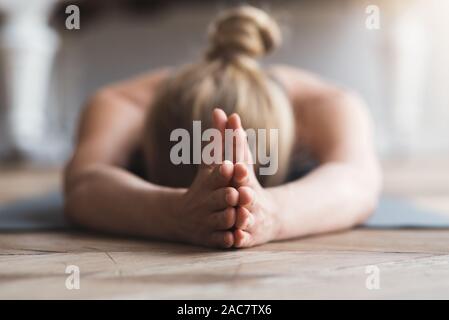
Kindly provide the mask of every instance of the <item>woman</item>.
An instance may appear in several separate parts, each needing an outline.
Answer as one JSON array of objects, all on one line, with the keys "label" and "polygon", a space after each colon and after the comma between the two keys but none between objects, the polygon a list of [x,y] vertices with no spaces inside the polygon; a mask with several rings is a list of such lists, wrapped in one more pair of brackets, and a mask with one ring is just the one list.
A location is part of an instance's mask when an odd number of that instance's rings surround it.
[{"label": "woman", "polygon": [[[210,45],[201,61],[178,70],[164,69],[100,89],[90,100],[81,118],[77,146],[65,173],[66,212],[69,219],[82,226],[102,231],[218,247],[248,247],[272,241],[350,228],[364,221],[375,208],[381,188],[381,175],[372,140],[370,120],[364,103],[353,94],[326,83],[306,72],[287,66],[273,66],[264,71],[256,60],[280,45],[281,35],[277,24],[264,11],[244,5],[227,11],[215,20],[210,29]],[[226,128],[237,132],[232,146],[235,154],[230,160],[206,165],[174,165],[170,158],[170,135],[177,127],[190,131],[194,120],[202,121],[203,128],[214,128],[223,133]],[[279,168],[273,176],[258,175],[260,164],[256,159],[254,165],[238,156],[249,149],[243,129],[279,129],[279,140],[267,141],[278,149]]]}]

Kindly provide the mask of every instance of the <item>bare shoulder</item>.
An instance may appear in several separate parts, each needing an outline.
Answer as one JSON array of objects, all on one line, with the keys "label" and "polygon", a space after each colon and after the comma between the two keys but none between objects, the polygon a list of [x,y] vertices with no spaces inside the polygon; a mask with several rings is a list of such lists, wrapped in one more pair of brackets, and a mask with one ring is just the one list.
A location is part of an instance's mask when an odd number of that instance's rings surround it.
[{"label": "bare shoulder", "polygon": [[272,69],[275,75],[286,89],[291,101],[296,124],[297,144],[306,145],[322,159],[332,158],[337,154],[360,154],[362,149],[370,149],[364,153],[373,153],[372,134],[372,122],[367,106],[361,97],[351,90],[343,88],[323,80],[319,76],[294,68],[286,66],[277,66]]},{"label": "bare shoulder", "polygon": [[167,67],[149,71],[144,73],[122,81],[111,84],[100,90],[103,91],[112,92],[132,101],[134,105],[138,106],[147,107],[152,100],[159,86],[171,73],[171,69]]},{"label": "bare shoulder", "polygon": [[282,84],[286,90],[293,107],[295,113],[299,113],[300,119],[305,117],[310,121],[330,121],[331,119],[350,118],[366,118],[368,115],[366,106],[362,98],[355,92],[349,89],[331,83],[314,74],[294,67],[283,65],[277,65],[270,68],[271,72]]},{"label": "bare shoulder", "polygon": [[331,86],[317,75],[301,69],[285,65],[277,65],[270,67],[270,73],[278,79],[286,90],[289,96],[292,101],[302,100],[306,100],[321,94],[326,90],[330,89]]}]

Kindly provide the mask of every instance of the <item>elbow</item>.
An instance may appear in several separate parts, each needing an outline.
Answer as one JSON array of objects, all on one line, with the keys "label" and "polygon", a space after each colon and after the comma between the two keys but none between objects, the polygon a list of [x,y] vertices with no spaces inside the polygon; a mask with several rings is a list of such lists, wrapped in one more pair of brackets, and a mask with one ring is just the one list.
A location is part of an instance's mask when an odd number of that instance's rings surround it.
[{"label": "elbow", "polygon": [[365,179],[355,179],[352,184],[352,191],[354,202],[356,208],[354,217],[353,226],[359,225],[363,223],[370,217],[374,214],[377,208],[379,203],[382,190],[382,175],[380,170],[376,170],[369,178],[365,177]]},{"label": "elbow", "polygon": [[65,193],[64,206],[64,210],[63,210],[66,221],[73,225],[77,225],[78,223],[78,218],[77,213],[79,213],[79,206],[77,203],[76,197],[73,192],[72,193],[66,194]]},{"label": "elbow", "polygon": [[88,201],[89,187],[86,182],[81,182],[71,188],[65,192],[64,201],[64,216],[66,220],[70,223],[74,225],[82,225],[82,218],[83,214],[86,210],[86,204]]},{"label": "elbow", "polygon": [[363,223],[374,214],[379,204],[380,194],[375,192],[365,191],[363,195],[361,195],[358,206],[358,210],[356,212],[355,219],[353,225],[355,226],[359,225]]},{"label": "elbow", "polygon": [[93,180],[96,174],[95,170],[85,170],[69,177],[66,174],[66,179],[64,197],[64,215],[67,221],[75,225],[83,225],[85,215],[88,214],[89,206],[91,202]]},{"label": "elbow", "polygon": [[325,229],[348,229],[354,227],[363,223],[376,211],[381,193],[382,187],[382,178],[380,170],[371,168],[357,166],[339,163],[326,164],[326,166],[331,180],[334,181],[333,187],[332,204],[331,209],[335,214],[332,226]]},{"label": "elbow", "polygon": [[361,224],[367,220],[376,211],[379,201],[382,189],[382,179],[381,170],[374,166],[369,168],[351,165],[343,164],[334,165],[334,168],[338,169],[338,180],[336,199],[339,204],[341,215],[340,228],[350,228]]}]

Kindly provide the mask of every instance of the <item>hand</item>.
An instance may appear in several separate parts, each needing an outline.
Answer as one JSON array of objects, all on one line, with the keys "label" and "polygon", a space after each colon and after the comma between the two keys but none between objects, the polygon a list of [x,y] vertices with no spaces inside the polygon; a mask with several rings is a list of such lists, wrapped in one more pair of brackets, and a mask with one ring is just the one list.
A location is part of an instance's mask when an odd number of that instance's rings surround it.
[{"label": "hand", "polygon": [[227,127],[239,131],[237,139],[241,142],[235,144],[235,153],[237,162],[234,166],[234,171],[232,185],[237,189],[239,193],[234,234],[234,246],[238,248],[248,247],[268,242],[277,238],[280,228],[280,220],[278,216],[279,210],[279,206],[270,192],[262,187],[256,177],[251,156],[245,135],[242,127],[240,117],[236,114],[229,116]]},{"label": "hand", "polygon": [[228,248],[234,245],[233,233],[229,230],[235,225],[236,213],[235,207],[238,202],[238,191],[234,188],[229,186],[233,175],[233,164],[226,160],[223,164],[219,165],[208,166],[202,165],[199,169],[195,179],[190,187],[180,198],[177,205],[174,216],[173,225],[177,226],[175,232],[179,240],[186,241],[190,243],[214,247]]},{"label": "hand", "polygon": [[[205,165],[201,165],[193,182],[189,189],[181,195],[173,215],[174,219],[172,223],[176,228],[175,232],[179,240],[201,245],[216,247],[228,248],[234,245],[234,238],[233,233],[230,229],[234,226],[236,219],[236,211],[235,207],[238,202],[238,191],[231,185],[234,169],[232,162],[224,160],[222,164]],[[226,114],[220,108],[213,111],[213,119],[214,127],[220,131],[223,138],[227,120]]]}]

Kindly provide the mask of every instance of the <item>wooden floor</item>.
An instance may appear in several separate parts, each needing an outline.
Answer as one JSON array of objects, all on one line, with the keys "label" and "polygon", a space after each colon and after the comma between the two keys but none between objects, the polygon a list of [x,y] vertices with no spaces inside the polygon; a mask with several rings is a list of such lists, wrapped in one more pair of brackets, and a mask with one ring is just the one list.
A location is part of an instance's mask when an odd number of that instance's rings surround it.
[{"label": "wooden floor", "polygon": [[[245,299],[346,298],[352,299],[405,298],[449,298],[449,230],[387,230],[357,229],[351,231],[270,244],[246,250],[216,251],[196,247],[71,232],[0,233],[0,298],[169,298]],[[449,160],[395,160],[385,164],[387,193],[409,199],[419,205],[449,213]],[[11,201],[45,192],[59,185],[59,176],[56,170],[30,170],[0,169],[0,202]],[[66,289],[66,268],[70,265],[78,266],[80,271],[80,290]],[[366,283],[374,276],[366,266],[376,266],[379,273],[379,289],[368,290]]]}]

